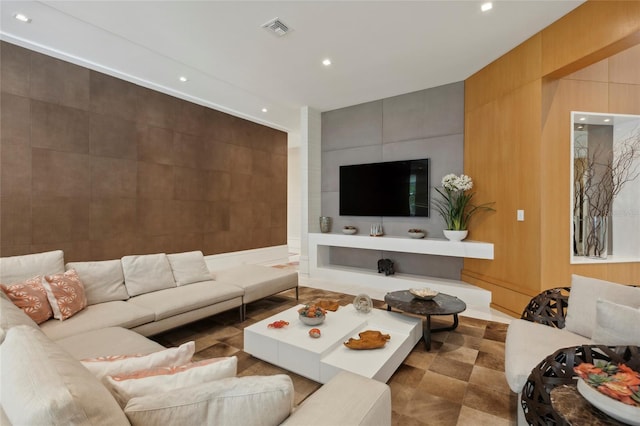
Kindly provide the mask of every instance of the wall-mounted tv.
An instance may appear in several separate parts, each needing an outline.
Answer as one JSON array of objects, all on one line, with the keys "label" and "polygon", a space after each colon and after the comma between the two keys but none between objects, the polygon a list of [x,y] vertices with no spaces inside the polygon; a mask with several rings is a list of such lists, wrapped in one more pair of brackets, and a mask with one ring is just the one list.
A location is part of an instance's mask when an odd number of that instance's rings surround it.
[{"label": "wall-mounted tv", "polygon": [[340,196],[339,213],[343,216],[392,216],[429,217],[429,159],[410,160],[340,166]]}]

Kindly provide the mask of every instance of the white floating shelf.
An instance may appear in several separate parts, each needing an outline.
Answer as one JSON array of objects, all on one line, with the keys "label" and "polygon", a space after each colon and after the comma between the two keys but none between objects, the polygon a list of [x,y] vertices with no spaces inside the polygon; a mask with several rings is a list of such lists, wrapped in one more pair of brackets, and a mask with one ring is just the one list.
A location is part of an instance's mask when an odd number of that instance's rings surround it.
[{"label": "white floating shelf", "polygon": [[408,237],[388,236],[374,237],[366,235],[354,235],[310,233],[309,238],[310,246],[327,246],[356,248],[400,252],[447,256],[484,259],[494,259],[493,243],[473,241],[462,241],[458,242],[435,238],[415,239]]}]

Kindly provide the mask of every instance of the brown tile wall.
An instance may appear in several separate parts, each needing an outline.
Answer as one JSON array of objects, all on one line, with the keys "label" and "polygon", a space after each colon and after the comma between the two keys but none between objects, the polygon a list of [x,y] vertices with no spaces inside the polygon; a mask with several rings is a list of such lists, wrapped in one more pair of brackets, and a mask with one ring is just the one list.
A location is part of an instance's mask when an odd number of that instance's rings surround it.
[{"label": "brown tile wall", "polygon": [[286,244],[287,138],[285,133],[151,90],[1,41],[0,148],[0,257],[58,249],[64,250],[66,261],[114,259],[123,255],[198,250],[211,254]]}]

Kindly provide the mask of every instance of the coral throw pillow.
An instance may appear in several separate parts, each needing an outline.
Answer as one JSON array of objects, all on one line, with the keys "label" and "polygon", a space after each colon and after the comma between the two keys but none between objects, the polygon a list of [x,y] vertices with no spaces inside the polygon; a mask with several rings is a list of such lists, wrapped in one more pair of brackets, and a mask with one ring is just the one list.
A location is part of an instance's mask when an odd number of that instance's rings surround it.
[{"label": "coral throw pillow", "polygon": [[12,302],[21,309],[38,324],[42,323],[53,316],[53,312],[47,297],[47,293],[41,283],[43,277],[37,276],[22,282],[13,284],[6,286],[2,285],[2,289]]},{"label": "coral throw pillow", "polygon": [[45,275],[42,284],[46,291],[48,299],[52,308],[54,318],[61,320],[67,319],[88,306],[83,284],[73,268],[61,274],[51,275]]}]

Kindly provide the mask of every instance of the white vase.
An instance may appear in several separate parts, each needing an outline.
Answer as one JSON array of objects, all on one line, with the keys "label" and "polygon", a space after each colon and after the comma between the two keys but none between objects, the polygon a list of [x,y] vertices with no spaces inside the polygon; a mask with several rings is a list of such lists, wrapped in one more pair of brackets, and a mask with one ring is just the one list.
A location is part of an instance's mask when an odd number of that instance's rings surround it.
[{"label": "white vase", "polygon": [[464,240],[467,236],[468,232],[468,230],[443,230],[444,235],[448,240],[453,241],[460,241]]}]

